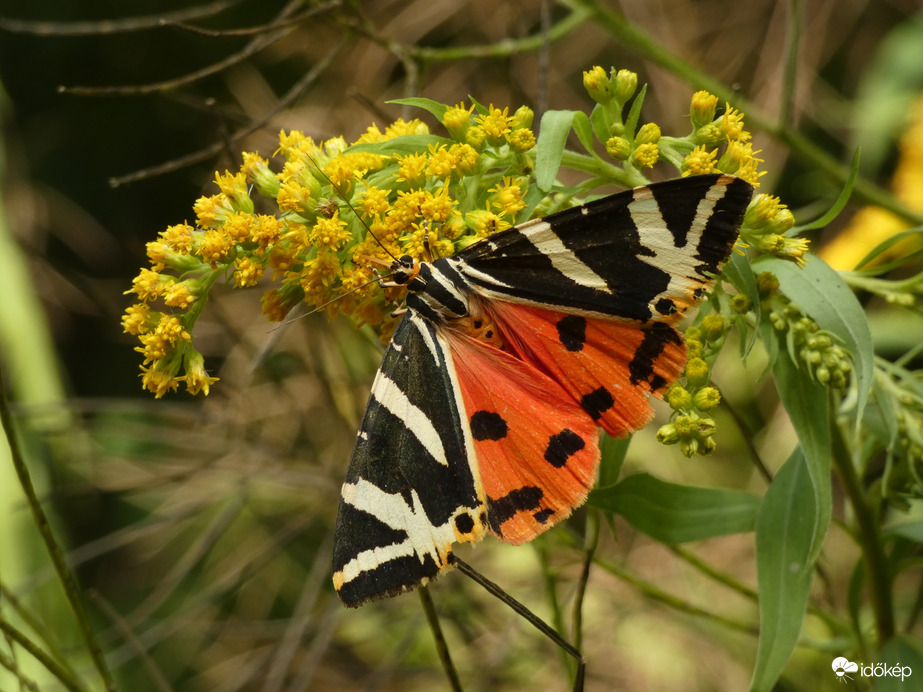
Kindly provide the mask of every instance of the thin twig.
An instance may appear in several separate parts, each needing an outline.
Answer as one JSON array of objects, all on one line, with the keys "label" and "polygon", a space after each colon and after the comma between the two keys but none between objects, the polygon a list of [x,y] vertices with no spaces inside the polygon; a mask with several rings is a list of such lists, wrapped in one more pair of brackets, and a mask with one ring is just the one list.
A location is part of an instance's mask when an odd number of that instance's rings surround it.
[{"label": "thin twig", "polygon": [[794,125],[794,101],[797,85],[798,56],[801,41],[802,19],[802,5],[801,0],[789,0],[788,7],[788,27],[786,39],[786,54],[779,120],[782,125],[789,126]]},{"label": "thin twig", "polygon": [[463,573],[504,603],[527,621],[577,661],[577,672],[574,685],[575,692],[583,690],[586,662],[580,651],[564,639],[560,634],[521,603],[505,592],[503,589],[456,556],[452,555],[452,561],[459,569]]},{"label": "thin twig", "polygon": [[134,651],[144,667],[148,672],[153,685],[162,692],[171,692],[173,688],[153,659],[135,635],[131,627],[120,615],[115,608],[94,589],[89,591],[88,596],[97,606],[103,614],[113,622],[123,638]]},{"label": "thin twig", "polygon": [[600,527],[599,514],[596,510],[588,512],[584,545],[584,557],[580,576],[577,582],[577,590],[575,596],[573,608],[573,639],[575,647],[579,650],[582,646],[583,624],[583,608],[591,567],[600,536]]},{"label": "thin twig", "polygon": [[267,24],[251,27],[232,29],[210,29],[182,22],[164,19],[160,24],[171,28],[175,28],[210,37],[218,38],[247,36],[261,34],[281,28],[285,28],[297,24],[310,17],[342,6],[342,0],[330,0],[326,3],[310,7],[301,13],[290,17],[276,20]]},{"label": "thin twig", "polygon": [[[38,661],[64,685],[70,692],[87,692],[77,678],[73,676],[51,656],[15,627],[0,616],[0,631],[25,650]],[[108,689],[114,690],[114,686]]]},{"label": "thin twig", "polygon": [[833,464],[842,481],[844,490],[850,502],[858,529],[857,534],[868,576],[870,594],[877,628],[878,642],[883,644],[894,636],[894,611],[888,563],[876,521],[860,480],[853,465],[852,459],[837,422],[831,421]]},{"label": "thin twig", "polygon": [[[224,59],[201,69],[173,79],[142,85],[125,85],[98,87],[72,86],[61,86],[57,89],[59,93],[87,96],[130,95],[147,94],[174,89],[199,80],[222,71],[245,60],[291,32],[294,27],[285,26],[274,31],[258,35],[241,50],[228,56]],[[284,18],[303,4],[298,0],[293,0],[279,13],[279,18]]]},{"label": "thin twig", "polygon": [[224,0],[197,7],[184,9],[166,13],[110,20],[101,20],[69,22],[34,21],[0,17],[0,29],[14,33],[21,33],[45,36],[74,36],[122,33],[158,28],[164,21],[173,22],[189,21],[214,16],[239,3],[242,0]]},{"label": "thin twig", "polygon": [[[227,137],[230,142],[235,142],[244,138],[264,127],[271,119],[290,105],[308,89],[330,65],[346,44],[345,38],[330,50],[320,61],[316,62],[310,71],[297,83],[259,120],[247,127]],[[186,156],[178,158],[128,174],[110,178],[109,185],[114,187],[143,180],[177,170],[210,158],[220,153],[225,147],[225,141],[220,141]]]},{"label": "thin twig", "polygon": [[107,690],[115,690],[115,683],[84,609],[82,599],[74,577],[67,565],[62,551],[54,536],[46,515],[39,501],[27,466],[19,444],[19,439],[10,414],[2,368],[0,366],[0,422],[7,438],[12,461],[33,516],[33,520],[41,535],[57,574],[77,621],[85,643]]},{"label": "thin twig", "polygon": [[437,652],[453,692],[463,692],[460,680],[450,654],[432,598],[426,586],[422,586],[417,589],[428,624],[433,635]]}]

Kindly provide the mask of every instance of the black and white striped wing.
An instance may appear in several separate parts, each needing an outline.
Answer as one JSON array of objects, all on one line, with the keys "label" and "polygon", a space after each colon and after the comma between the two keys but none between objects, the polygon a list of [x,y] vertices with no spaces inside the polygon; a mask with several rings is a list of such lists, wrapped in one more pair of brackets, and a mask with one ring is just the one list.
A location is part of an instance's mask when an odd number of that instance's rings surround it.
[{"label": "black and white striped wing", "polygon": [[375,379],[342,490],[334,543],[334,584],[343,602],[355,607],[371,599],[388,597],[426,583],[446,567],[454,542],[475,542],[485,534],[487,523],[485,503],[472,450],[473,445],[450,352],[434,326],[411,309],[398,324]]},{"label": "black and white striped wing", "polygon": [[449,263],[476,292],[486,297],[589,316],[644,322],[654,321],[675,322],[702,294],[730,253],[754,188],[745,181],[730,175],[702,175],[658,183],[620,193],[526,223],[496,235],[440,262]]}]

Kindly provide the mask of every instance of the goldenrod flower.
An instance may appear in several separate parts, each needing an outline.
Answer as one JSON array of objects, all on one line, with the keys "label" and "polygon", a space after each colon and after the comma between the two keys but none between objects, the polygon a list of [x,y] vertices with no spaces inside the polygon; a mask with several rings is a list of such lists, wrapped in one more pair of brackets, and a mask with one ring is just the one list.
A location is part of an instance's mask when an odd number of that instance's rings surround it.
[{"label": "goldenrod flower", "polygon": [[656,123],[646,123],[639,129],[635,139],[635,144],[654,143],[659,141],[661,137],[661,129]]},{"label": "goldenrod flower", "polygon": [[132,281],[132,289],[124,293],[135,293],[143,302],[150,302],[157,299],[161,294],[164,287],[170,280],[162,276],[157,272],[142,267],[139,275]]},{"label": "goldenrod flower", "polygon": [[640,168],[649,168],[654,166],[657,162],[659,158],[659,146],[655,143],[643,143],[636,148],[632,156],[632,160],[635,165]]},{"label": "goldenrod flower", "polygon": [[415,183],[420,183],[424,178],[428,161],[427,157],[423,154],[411,154],[406,156],[398,156],[398,173],[396,180],[400,182]]},{"label": "goldenrod flower", "polygon": [[443,117],[442,122],[453,139],[460,141],[464,141],[467,130],[471,124],[471,114],[473,106],[466,108],[461,103],[456,106],[447,108]]},{"label": "goldenrod flower", "polygon": [[609,93],[609,82],[605,70],[600,66],[594,66],[591,70],[583,72],[583,81],[584,87],[589,95],[598,103],[602,105],[608,104],[610,96]]},{"label": "goldenrod flower", "polygon": [[627,160],[631,153],[631,144],[625,137],[615,136],[608,139],[606,143],[606,148],[607,152],[612,158],[623,161]]},{"label": "goldenrod flower", "polygon": [[718,101],[718,97],[713,95],[706,91],[697,91],[692,98],[690,116],[694,130],[710,124],[714,120]]},{"label": "goldenrod flower", "polygon": [[692,152],[683,160],[682,167],[682,176],[698,175],[719,172],[715,164],[717,157],[717,150],[708,151],[703,144],[694,148]]},{"label": "goldenrod flower", "polygon": [[511,132],[511,123],[508,114],[508,108],[499,109],[494,107],[492,103],[488,109],[488,113],[484,115],[480,115],[476,116],[475,120],[486,136],[489,142],[493,144],[500,144],[504,141],[504,137]]},{"label": "goldenrod flower", "polygon": [[503,214],[515,219],[517,213],[526,205],[523,199],[523,192],[518,182],[510,177],[504,177],[501,184],[499,184],[490,190],[495,196],[495,202]]},{"label": "goldenrod flower", "polygon": [[207,396],[209,392],[210,385],[218,381],[219,378],[208,376],[204,366],[204,360],[201,354],[192,350],[184,360],[184,364],[185,376],[176,379],[185,381],[188,392],[194,395],[201,393]]},{"label": "goldenrod flower", "polygon": [[142,303],[129,306],[124,313],[122,320],[123,332],[136,336],[148,332],[151,317],[149,309],[145,304]]},{"label": "goldenrod flower", "polygon": [[180,381],[174,378],[175,370],[167,370],[159,368],[156,365],[149,368],[142,365],[142,384],[145,389],[155,394],[155,398],[160,398],[169,391],[175,391]]},{"label": "goldenrod flower", "polygon": [[743,113],[731,107],[730,104],[726,104],[726,109],[721,119],[721,126],[725,137],[729,140],[739,139],[746,141],[750,137],[749,133],[744,130]]},{"label": "goldenrod flower", "polygon": [[615,75],[611,82],[610,88],[617,103],[624,104],[632,97],[637,89],[638,81],[638,77],[636,73],[625,69],[620,69]]}]

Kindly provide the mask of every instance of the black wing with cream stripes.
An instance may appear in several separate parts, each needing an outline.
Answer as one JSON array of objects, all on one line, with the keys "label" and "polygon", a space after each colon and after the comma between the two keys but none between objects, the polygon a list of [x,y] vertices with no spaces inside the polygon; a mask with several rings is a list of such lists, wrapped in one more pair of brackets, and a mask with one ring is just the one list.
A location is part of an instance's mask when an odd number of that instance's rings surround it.
[{"label": "black wing with cream stripes", "polygon": [[[334,544],[334,583],[342,600],[350,607],[424,585],[449,564],[453,543],[478,541],[487,530],[485,499],[471,432],[450,350],[443,334],[462,323],[493,300],[537,306],[548,310],[644,325],[653,322],[671,324],[702,296],[730,252],[753,190],[749,184],[731,175],[706,175],[665,182],[610,196],[497,234],[457,254],[425,265],[403,256],[392,265],[392,280],[408,286],[407,313],[398,325],[375,380],[342,491]],[[658,335],[657,343],[640,342],[641,363],[652,364],[669,339],[679,339],[672,329],[651,330],[644,333]],[[470,330],[467,336],[487,340]]]},{"label": "black wing with cream stripes", "polygon": [[473,446],[450,353],[433,324],[411,309],[398,324],[375,379],[341,495],[334,544],[334,583],[343,602],[355,607],[370,599],[387,597],[424,584],[446,567],[453,543],[478,541],[486,531],[486,510],[477,475]]},{"label": "black wing with cream stripes", "polygon": [[451,257],[436,262],[451,265],[476,292],[487,297],[583,315],[642,322],[657,321],[674,322],[699,298],[730,252],[754,188],[746,182],[731,175],[703,175],[657,183],[607,197],[539,219],[533,220],[487,239]]}]

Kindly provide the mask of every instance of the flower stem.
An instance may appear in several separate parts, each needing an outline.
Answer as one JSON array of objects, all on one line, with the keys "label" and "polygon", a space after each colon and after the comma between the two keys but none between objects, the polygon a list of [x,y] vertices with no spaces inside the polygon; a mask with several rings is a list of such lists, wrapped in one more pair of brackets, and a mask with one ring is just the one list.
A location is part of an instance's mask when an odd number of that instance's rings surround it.
[{"label": "flower stem", "polygon": [[871,600],[878,633],[878,648],[894,636],[894,614],[890,578],[887,561],[877,524],[872,509],[869,505],[839,426],[834,422],[831,427],[833,463],[842,481],[845,492],[853,508],[857,526],[857,536],[865,563],[868,576]]}]

